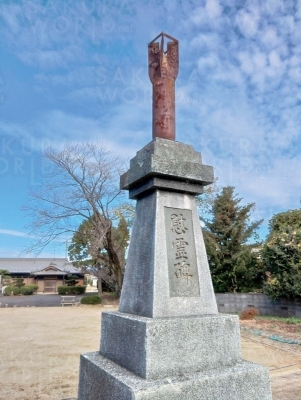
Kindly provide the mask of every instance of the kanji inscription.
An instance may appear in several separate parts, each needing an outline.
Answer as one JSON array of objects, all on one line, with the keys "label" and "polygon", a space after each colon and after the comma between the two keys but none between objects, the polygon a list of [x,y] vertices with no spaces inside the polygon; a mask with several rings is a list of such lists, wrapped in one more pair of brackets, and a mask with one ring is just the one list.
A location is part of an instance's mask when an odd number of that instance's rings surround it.
[{"label": "kanji inscription", "polygon": [[196,253],[193,229],[192,215],[191,210],[165,207],[165,218],[166,236],[168,263],[170,295],[170,297],[197,297],[200,295],[199,286],[198,269],[196,259]]}]

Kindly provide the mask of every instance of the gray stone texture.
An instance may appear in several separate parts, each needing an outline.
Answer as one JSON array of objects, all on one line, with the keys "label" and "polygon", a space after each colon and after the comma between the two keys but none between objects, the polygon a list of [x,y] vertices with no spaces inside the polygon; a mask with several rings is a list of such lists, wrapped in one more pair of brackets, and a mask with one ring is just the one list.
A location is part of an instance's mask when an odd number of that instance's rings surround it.
[{"label": "gray stone texture", "polygon": [[203,191],[203,186],[213,182],[213,168],[202,165],[201,156],[191,146],[165,139],[156,138],[141,150],[131,161],[130,170],[121,177],[121,188],[129,190],[131,198],[137,199],[137,203],[120,303],[119,311],[103,313],[100,352],[81,355],[78,400],[254,400],[272,400],[267,368],[241,360],[238,317],[218,313],[205,247],[194,195]]},{"label": "gray stone texture", "polygon": [[200,297],[199,277],[196,258],[196,244],[195,244],[191,210],[168,207],[164,207],[165,226],[169,281],[169,293],[170,297]]},{"label": "gray stone texture", "polygon": [[201,154],[195,151],[192,146],[169,140],[159,138],[155,138],[141,150],[137,152],[136,156],[130,161],[130,170],[121,176],[121,189],[130,189],[138,183],[152,176],[168,177],[169,180],[175,179],[202,184],[203,186],[213,182],[213,168],[202,164],[201,159]]},{"label": "gray stone texture", "polygon": [[242,361],[234,366],[186,374],[155,380],[146,380],[121,367],[112,361],[95,352],[81,355],[78,400],[271,400],[272,396],[269,384],[268,368],[248,362]]},{"label": "gray stone texture", "polygon": [[[194,196],[181,193],[172,193],[161,190],[157,190],[137,201],[135,216],[128,255],[126,270],[120,302],[119,311],[121,312],[153,318],[162,317],[210,314],[217,314],[217,307],[210,274],[207,257]],[[165,207],[169,207],[181,210],[191,210],[194,240],[196,244],[196,259],[200,292],[200,296],[192,297],[170,297],[169,274],[167,250],[166,227],[164,211]]]},{"label": "gray stone texture", "polygon": [[238,316],[225,315],[167,318],[147,318],[124,314],[117,312],[102,313],[101,342],[100,353],[125,368],[146,379],[157,379],[216,368],[234,365],[241,360],[240,339]]},{"label": "gray stone texture", "polygon": [[156,189],[160,189],[169,190],[170,192],[187,193],[195,195],[202,194],[204,186],[201,184],[187,181],[172,180],[165,177],[151,177],[148,179],[136,184],[132,189],[129,189],[129,199],[138,199],[144,195]]}]

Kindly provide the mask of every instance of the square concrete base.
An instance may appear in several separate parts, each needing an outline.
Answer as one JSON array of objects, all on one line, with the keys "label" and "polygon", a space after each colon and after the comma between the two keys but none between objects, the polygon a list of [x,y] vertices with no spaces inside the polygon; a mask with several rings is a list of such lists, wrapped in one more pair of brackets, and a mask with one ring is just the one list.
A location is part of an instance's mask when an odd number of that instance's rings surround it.
[{"label": "square concrete base", "polygon": [[81,354],[78,400],[201,400],[272,400],[269,381],[268,368],[259,365],[243,361],[231,367],[210,370],[157,380],[146,380],[141,378],[102,356],[97,352]]},{"label": "square concrete base", "polygon": [[101,337],[100,354],[144,379],[161,379],[167,377],[180,375],[193,372],[225,367],[234,365],[241,361],[239,321],[237,316],[224,314],[162,318],[150,318],[117,312],[107,312],[102,314]]}]

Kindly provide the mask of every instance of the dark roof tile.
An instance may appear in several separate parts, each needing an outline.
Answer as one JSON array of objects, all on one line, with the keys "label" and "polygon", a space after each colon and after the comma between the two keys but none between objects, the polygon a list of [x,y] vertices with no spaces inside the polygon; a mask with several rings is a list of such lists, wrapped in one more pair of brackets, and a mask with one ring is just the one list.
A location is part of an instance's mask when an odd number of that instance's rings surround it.
[{"label": "dark roof tile", "polygon": [[64,273],[64,272],[71,273],[80,273],[80,269],[73,266],[73,264],[67,260],[63,258],[57,258],[53,259],[49,258],[0,258],[0,269],[4,269],[12,273],[27,273],[38,272],[50,266],[54,266]]}]

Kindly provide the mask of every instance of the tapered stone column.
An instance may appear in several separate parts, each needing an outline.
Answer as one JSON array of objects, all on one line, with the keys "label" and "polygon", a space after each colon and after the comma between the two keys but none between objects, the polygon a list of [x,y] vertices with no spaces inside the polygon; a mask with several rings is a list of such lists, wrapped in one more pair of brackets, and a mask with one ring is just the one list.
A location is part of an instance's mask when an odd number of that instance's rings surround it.
[{"label": "tapered stone column", "polygon": [[160,138],[156,138],[141,150],[131,162],[131,168],[121,179],[122,188],[129,190],[130,197],[137,199],[135,218],[131,239],[125,276],[119,311],[149,317],[165,317],[186,316],[198,314],[217,314],[217,308],[195,201],[195,195],[203,192],[203,185],[213,182],[213,168],[201,164],[201,155],[193,150],[192,146]]}]

